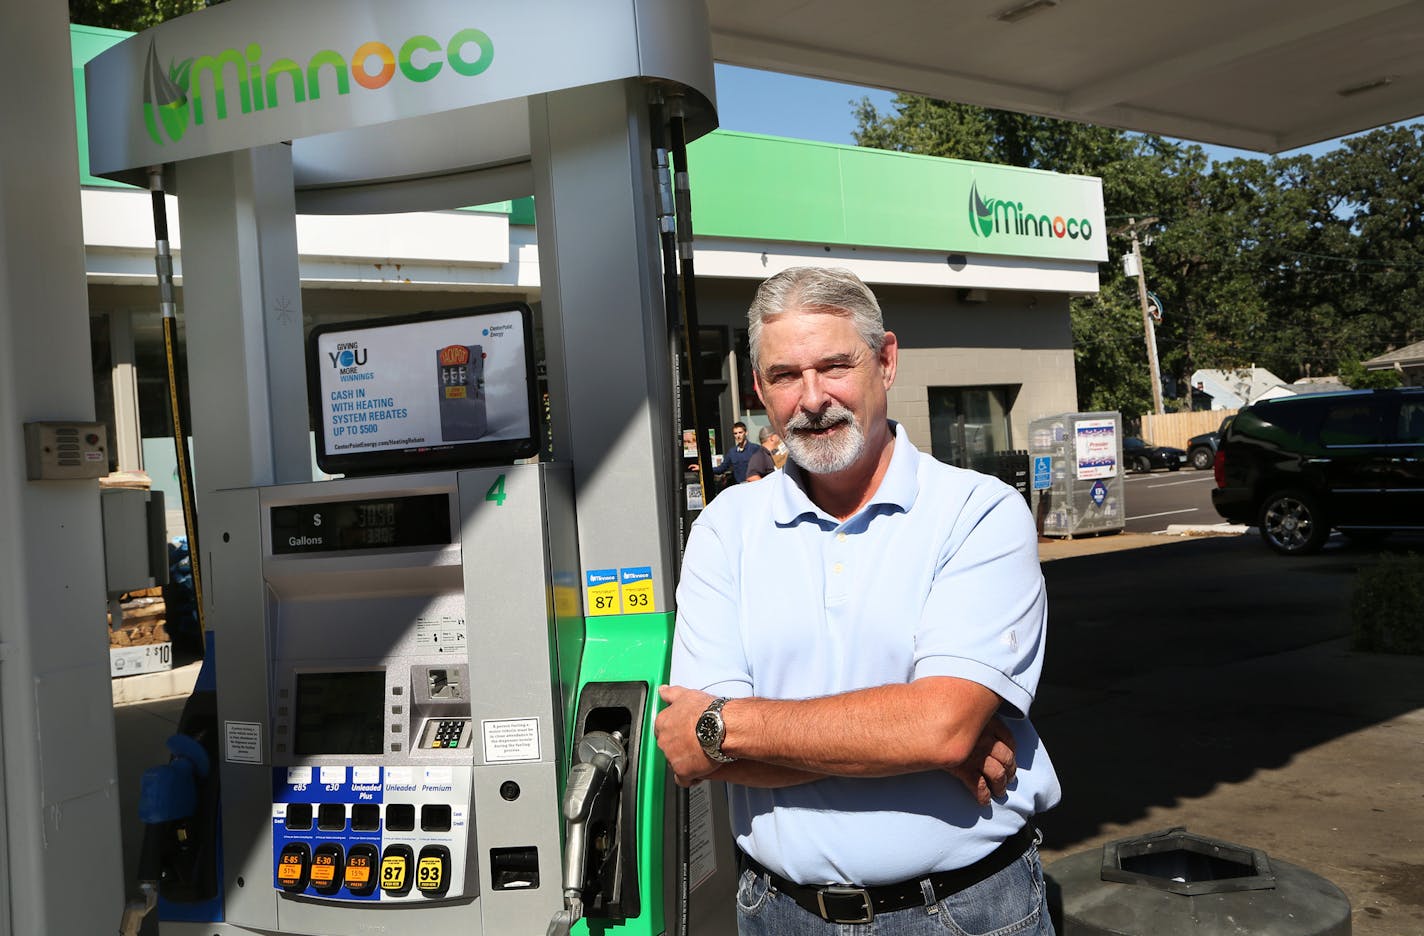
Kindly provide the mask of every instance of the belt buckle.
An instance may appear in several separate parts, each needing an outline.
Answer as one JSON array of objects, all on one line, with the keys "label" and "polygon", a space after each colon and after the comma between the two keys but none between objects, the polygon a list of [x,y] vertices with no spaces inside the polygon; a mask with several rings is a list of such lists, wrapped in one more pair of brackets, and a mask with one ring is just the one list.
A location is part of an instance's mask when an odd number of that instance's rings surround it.
[{"label": "belt buckle", "polygon": [[[871,898],[866,888],[843,885],[829,885],[817,888],[817,901],[821,916],[828,922],[840,924],[862,924],[871,922],[875,916]],[[852,918],[837,916],[826,905],[829,896],[834,902],[846,897],[859,899],[861,916],[857,918]]]}]

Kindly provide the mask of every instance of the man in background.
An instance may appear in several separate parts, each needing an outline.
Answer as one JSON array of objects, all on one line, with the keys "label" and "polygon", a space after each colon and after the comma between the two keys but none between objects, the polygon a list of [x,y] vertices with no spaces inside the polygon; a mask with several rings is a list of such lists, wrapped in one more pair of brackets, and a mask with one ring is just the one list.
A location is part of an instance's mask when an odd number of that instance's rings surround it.
[{"label": "man in background", "polygon": [[758,447],[749,443],[746,424],[739,421],[733,423],[732,429],[733,445],[724,456],[720,464],[712,469],[714,477],[722,477],[730,472],[731,478],[729,484],[739,484],[747,481],[747,470],[749,462]]}]

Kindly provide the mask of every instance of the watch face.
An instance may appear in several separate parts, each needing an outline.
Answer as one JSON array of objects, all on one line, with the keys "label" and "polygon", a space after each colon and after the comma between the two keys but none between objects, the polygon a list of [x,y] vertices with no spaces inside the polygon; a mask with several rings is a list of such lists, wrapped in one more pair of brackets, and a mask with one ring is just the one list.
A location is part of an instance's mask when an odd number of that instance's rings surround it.
[{"label": "watch face", "polygon": [[720,740],[719,733],[719,720],[714,713],[705,713],[699,718],[695,729],[699,742],[705,746],[717,744]]}]

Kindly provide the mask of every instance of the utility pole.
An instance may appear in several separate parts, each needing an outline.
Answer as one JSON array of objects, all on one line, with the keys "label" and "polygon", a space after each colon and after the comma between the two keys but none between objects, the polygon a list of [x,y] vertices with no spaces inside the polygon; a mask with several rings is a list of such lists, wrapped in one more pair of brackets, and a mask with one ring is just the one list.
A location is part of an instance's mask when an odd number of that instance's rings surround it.
[{"label": "utility pole", "polygon": [[[1145,342],[1149,366],[1154,409],[1155,414],[1162,415],[1164,411],[1154,323],[1150,312],[1148,295],[1137,230],[1138,224],[1135,218],[1129,218],[1127,228],[1130,233],[1133,254],[1137,272],[1137,286],[1143,321]],[[1156,222],[1156,218],[1147,218],[1141,223],[1145,226]]]}]

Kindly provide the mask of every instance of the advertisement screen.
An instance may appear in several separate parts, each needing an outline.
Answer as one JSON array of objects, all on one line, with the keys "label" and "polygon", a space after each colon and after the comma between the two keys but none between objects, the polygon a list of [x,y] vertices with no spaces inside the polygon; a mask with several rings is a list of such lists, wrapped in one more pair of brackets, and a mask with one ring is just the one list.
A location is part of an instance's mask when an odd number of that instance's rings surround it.
[{"label": "advertisement screen", "polygon": [[323,325],[313,329],[308,348],[308,375],[316,430],[318,466],[326,473],[345,475],[499,464],[534,455],[537,449],[532,313],[522,302],[351,323]]}]

